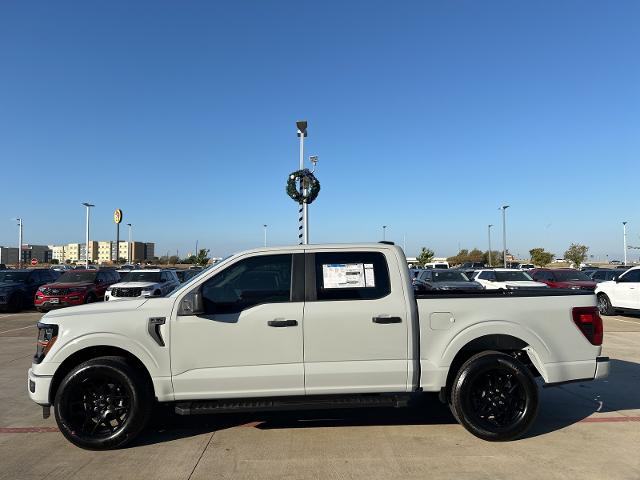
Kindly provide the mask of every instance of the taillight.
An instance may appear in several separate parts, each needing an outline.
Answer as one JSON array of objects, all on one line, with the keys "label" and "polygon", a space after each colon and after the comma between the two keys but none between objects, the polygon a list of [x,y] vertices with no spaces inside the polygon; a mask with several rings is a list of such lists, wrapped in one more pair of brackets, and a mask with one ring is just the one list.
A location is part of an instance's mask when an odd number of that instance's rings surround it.
[{"label": "taillight", "polygon": [[576,325],[591,344],[598,346],[602,345],[603,337],[603,322],[596,307],[574,307],[572,310],[572,316],[573,320]]},{"label": "taillight", "polygon": [[37,350],[34,356],[34,363],[41,363],[41,362],[54,344],[58,334],[58,325],[39,323],[37,325],[38,329]]}]

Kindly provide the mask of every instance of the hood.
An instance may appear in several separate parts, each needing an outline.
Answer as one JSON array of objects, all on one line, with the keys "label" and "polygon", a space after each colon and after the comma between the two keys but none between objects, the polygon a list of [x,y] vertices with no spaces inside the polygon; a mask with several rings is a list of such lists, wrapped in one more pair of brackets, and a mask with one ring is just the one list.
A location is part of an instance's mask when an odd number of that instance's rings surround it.
[{"label": "hood", "polygon": [[145,298],[143,299],[132,299],[126,302],[101,302],[75,306],[57,310],[53,310],[47,313],[42,317],[41,321],[45,323],[56,323],[57,318],[76,317],[86,317],[87,315],[130,311],[138,308],[149,300]]},{"label": "hood", "polygon": [[592,281],[574,280],[570,280],[572,281],[548,282],[557,288],[567,288],[578,287],[584,289],[595,289],[596,282]]},{"label": "hood", "polygon": [[501,282],[508,287],[525,288],[536,287],[534,288],[541,287],[547,287],[549,286],[544,283],[535,281],[509,281],[505,282]]},{"label": "hood", "polygon": [[52,283],[44,285],[40,288],[60,289],[65,288],[76,288],[80,287],[82,288],[86,288],[93,285],[93,282],[86,281],[88,282],[59,283]]},{"label": "hood", "polygon": [[444,281],[442,282],[429,282],[433,288],[466,289],[481,289],[482,285],[477,282],[473,281]]},{"label": "hood", "polygon": [[159,284],[156,282],[144,282],[138,281],[140,282],[122,282],[111,285],[110,288],[137,288],[152,287]]},{"label": "hood", "polygon": [[16,288],[24,285],[24,282],[0,282],[0,288]]}]

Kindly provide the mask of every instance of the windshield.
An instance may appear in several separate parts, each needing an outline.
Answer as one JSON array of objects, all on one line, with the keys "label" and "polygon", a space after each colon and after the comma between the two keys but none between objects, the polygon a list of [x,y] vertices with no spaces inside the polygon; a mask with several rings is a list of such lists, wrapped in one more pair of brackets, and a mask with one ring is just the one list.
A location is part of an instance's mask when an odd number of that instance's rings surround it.
[{"label": "windshield", "polygon": [[121,281],[122,282],[152,282],[156,283],[160,281],[161,272],[147,272],[141,271],[143,272],[132,272],[125,274]]},{"label": "windshield", "polygon": [[533,281],[532,277],[526,273],[521,271],[496,271],[495,273],[497,281],[501,282],[514,281]]},{"label": "windshield", "polygon": [[558,270],[553,273],[555,280],[560,282],[567,281],[588,281],[592,280],[583,272],[570,270]]},{"label": "windshield", "polygon": [[56,281],[56,283],[70,283],[93,282],[96,277],[96,272],[84,272],[80,271],[72,272],[74,271],[69,271],[62,274]]},{"label": "windshield", "polygon": [[432,278],[434,282],[459,281],[467,281],[469,280],[462,272],[446,271],[432,272]]},{"label": "windshield", "polygon": [[22,282],[26,280],[30,272],[28,272],[0,271],[0,282]]}]

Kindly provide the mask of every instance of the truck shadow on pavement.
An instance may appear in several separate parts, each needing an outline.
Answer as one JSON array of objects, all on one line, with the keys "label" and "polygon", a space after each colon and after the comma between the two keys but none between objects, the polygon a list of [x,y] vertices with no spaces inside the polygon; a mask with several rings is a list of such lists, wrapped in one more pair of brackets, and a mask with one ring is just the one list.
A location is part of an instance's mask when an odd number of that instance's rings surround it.
[{"label": "truck shadow on pavement", "polygon": [[[233,414],[178,416],[170,406],[157,408],[147,429],[132,446],[149,445],[237,427],[264,429],[324,428],[332,427],[371,426],[452,425],[457,423],[447,406],[440,403],[436,395],[426,394],[416,398],[408,408],[390,408],[339,409],[281,412],[254,412]],[[609,413],[630,410],[640,410],[640,364],[612,359],[610,375],[607,379],[540,389],[540,409],[538,417],[532,428],[523,438],[529,438],[550,433],[567,427],[598,413]]]}]

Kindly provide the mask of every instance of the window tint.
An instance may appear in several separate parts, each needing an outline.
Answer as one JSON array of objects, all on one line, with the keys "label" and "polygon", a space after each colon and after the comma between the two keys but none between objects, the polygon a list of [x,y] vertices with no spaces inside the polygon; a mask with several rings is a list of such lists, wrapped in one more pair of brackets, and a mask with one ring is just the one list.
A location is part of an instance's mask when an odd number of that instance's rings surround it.
[{"label": "window tint", "polygon": [[492,271],[484,271],[483,273],[482,271],[478,277],[478,278],[483,280],[494,281],[496,280],[495,275],[496,274]]},{"label": "window tint", "polygon": [[539,272],[536,272],[533,276],[534,280],[539,281],[554,281],[553,276],[551,272],[543,271]]},{"label": "window tint", "polygon": [[277,303],[290,301],[292,257],[289,253],[282,255],[269,255],[253,257],[240,261],[223,270],[203,284],[202,291],[203,301],[206,314],[237,313],[256,305],[267,303]]},{"label": "window tint", "polygon": [[383,254],[379,252],[325,252],[315,254],[316,292],[317,300],[365,300],[382,298],[390,293],[390,284],[389,273],[386,260]]},{"label": "window tint", "polygon": [[636,270],[632,270],[624,274],[623,276],[619,277],[619,282],[640,282],[640,269]]}]

